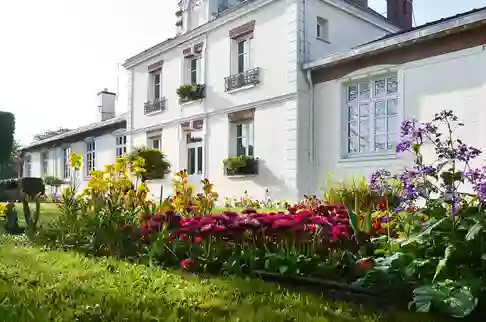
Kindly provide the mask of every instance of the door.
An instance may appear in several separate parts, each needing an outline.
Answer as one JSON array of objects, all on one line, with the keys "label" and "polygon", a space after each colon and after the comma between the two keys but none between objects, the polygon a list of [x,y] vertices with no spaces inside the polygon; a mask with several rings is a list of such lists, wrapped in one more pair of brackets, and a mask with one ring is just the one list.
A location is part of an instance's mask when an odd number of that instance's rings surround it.
[{"label": "door", "polygon": [[200,182],[203,178],[203,140],[202,138],[190,136],[188,134],[187,145],[187,159],[188,179],[189,183],[194,185],[196,191],[200,191]]}]

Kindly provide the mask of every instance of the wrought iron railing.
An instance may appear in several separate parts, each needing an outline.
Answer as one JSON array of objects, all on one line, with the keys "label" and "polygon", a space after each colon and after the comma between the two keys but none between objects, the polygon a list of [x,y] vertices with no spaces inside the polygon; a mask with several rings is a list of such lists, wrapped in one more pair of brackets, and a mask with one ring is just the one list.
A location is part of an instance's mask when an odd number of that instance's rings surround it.
[{"label": "wrought iron railing", "polygon": [[260,82],[260,67],[255,67],[257,68],[250,69],[244,72],[233,75],[225,78],[225,91],[229,91],[243,87],[248,85],[257,84]]},{"label": "wrought iron railing", "polygon": [[145,115],[150,114],[161,111],[165,110],[166,106],[166,102],[165,97],[163,97],[158,99],[157,99],[152,102],[146,102],[144,105],[144,113]]}]

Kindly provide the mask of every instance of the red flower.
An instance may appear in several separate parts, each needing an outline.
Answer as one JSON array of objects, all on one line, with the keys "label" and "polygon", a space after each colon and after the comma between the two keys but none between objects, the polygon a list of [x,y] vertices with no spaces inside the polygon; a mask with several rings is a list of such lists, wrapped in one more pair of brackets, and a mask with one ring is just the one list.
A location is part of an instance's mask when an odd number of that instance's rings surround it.
[{"label": "red flower", "polygon": [[201,237],[200,236],[196,236],[194,239],[194,244],[198,244],[201,243]]},{"label": "red flower", "polygon": [[316,230],[316,225],[314,224],[310,224],[309,226],[308,224],[308,229],[311,234],[313,234]]},{"label": "red flower", "polygon": [[187,235],[184,234],[180,235],[179,239],[180,241],[184,241],[186,237],[186,236]]},{"label": "red flower", "polygon": [[187,270],[194,264],[194,260],[190,258],[186,258],[188,259],[181,260],[180,263],[180,269],[183,270]]},{"label": "red flower", "polygon": [[169,235],[168,238],[168,243],[172,243],[174,239],[175,238],[171,235]]},{"label": "red flower", "polygon": [[363,270],[361,271],[366,271],[371,269],[374,267],[374,263],[372,260],[368,259],[363,259],[359,261],[358,260],[357,265],[358,269]]}]

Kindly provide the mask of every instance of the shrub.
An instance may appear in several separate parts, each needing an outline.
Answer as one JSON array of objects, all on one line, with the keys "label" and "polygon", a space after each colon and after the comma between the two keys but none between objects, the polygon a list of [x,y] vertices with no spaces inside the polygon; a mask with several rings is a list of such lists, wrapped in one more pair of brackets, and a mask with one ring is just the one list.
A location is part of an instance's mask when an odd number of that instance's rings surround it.
[{"label": "shrub", "polygon": [[142,166],[145,171],[141,174],[141,178],[144,183],[146,180],[163,179],[166,174],[170,173],[170,169],[171,165],[166,159],[165,154],[160,151],[156,149],[142,148],[138,148],[129,155],[129,161],[131,166],[135,160],[140,157],[144,159],[146,163]]},{"label": "shrub", "polygon": [[43,178],[43,181],[46,186],[48,186],[58,188],[65,183],[65,181],[56,177],[52,176],[47,176]]},{"label": "shrub", "polygon": [[258,160],[253,157],[249,156],[236,156],[234,157],[230,157],[223,160],[224,170],[225,175],[249,174],[258,174]]},{"label": "shrub", "polygon": [[40,195],[42,196],[45,195],[45,186],[43,180],[40,178],[29,177],[19,178],[20,187],[21,189],[28,197],[33,198]]},{"label": "shrub", "polygon": [[8,162],[11,156],[11,154],[14,144],[15,119],[14,115],[12,113],[0,111],[0,166],[2,166]]}]

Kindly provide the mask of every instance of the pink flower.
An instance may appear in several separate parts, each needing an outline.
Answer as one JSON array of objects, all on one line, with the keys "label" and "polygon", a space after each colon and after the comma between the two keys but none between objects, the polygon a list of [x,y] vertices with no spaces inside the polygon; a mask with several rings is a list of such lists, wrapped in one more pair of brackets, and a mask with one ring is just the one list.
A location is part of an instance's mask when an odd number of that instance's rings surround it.
[{"label": "pink flower", "polygon": [[184,234],[180,235],[179,239],[180,241],[184,241],[186,237],[186,236],[187,235]]},{"label": "pink flower", "polygon": [[201,237],[200,236],[196,236],[194,239],[194,244],[198,244],[201,243]]},{"label": "pink flower", "polygon": [[194,264],[194,260],[190,258],[186,258],[188,259],[181,260],[180,263],[180,269],[184,271],[190,269]]}]

